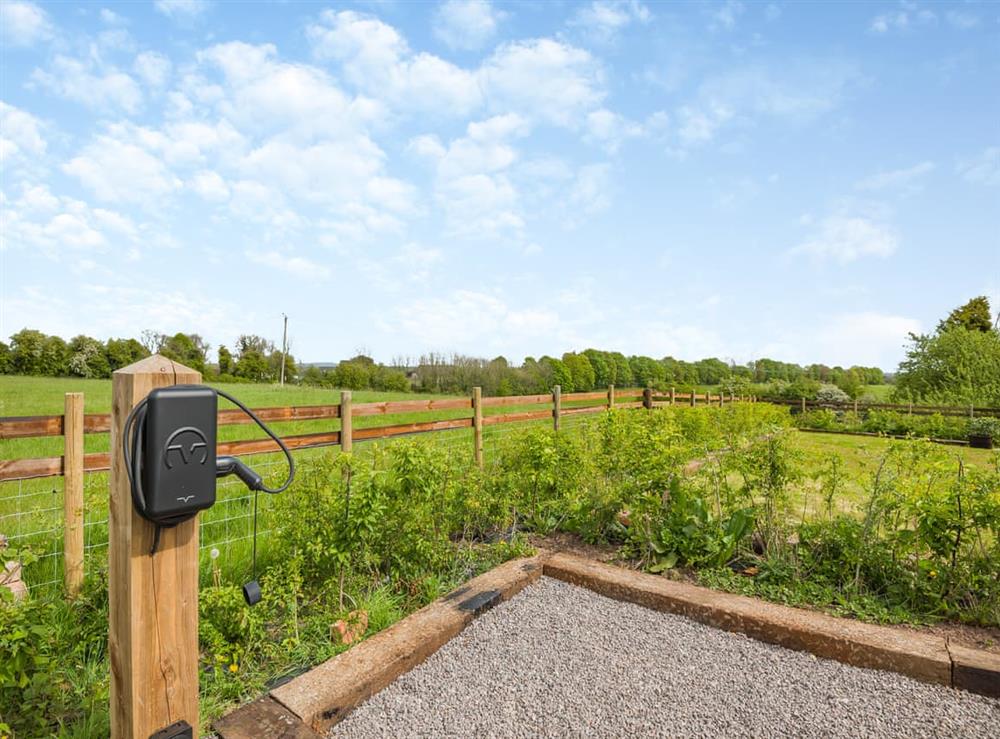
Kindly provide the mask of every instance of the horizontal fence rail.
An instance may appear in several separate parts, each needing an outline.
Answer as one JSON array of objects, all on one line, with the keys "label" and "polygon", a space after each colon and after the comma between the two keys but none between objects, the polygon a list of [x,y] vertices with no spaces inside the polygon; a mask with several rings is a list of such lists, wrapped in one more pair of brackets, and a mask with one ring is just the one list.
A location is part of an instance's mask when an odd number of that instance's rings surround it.
[{"label": "horizontal fence rail", "polygon": [[885,410],[903,412],[914,415],[938,415],[954,417],[971,417],[981,416],[1000,417],[1000,408],[991,407],[927,405],[890,403],[877,403],[861,401],[824,401],[801,398],[797,399],[762,397],[758,401],[779,405],[783,405],[804,410],[824,409],[861,412],[876,410]]}]

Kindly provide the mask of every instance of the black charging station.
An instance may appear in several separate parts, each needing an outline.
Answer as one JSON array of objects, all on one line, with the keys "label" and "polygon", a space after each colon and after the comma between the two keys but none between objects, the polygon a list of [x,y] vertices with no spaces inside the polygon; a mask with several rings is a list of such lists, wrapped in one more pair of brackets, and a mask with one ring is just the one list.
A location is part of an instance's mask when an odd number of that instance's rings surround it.
[{"label": "black charging station", "polygon": [[[257,493],[261,491],[274,494],[284,491],[293,482],[295,471],[292,456],[282,440],[240,401],[223,391],[200,385],[177,385],[153,390],[132,410],[126,420],[123,435],[123,452],[136,512],[157,526],[150,555],[154,556],[158,547],[161,530],[178,525],[215,504],[217,478],[235,474],[254,494],[253,571],[256,579],[256,537]],[[269,435],[285,454],[289,469],[287,480],[277,488],[268,488],[259,474],[234,456],[217,456],[217,435],[218,399],[220,395],[236,405]],[[261,600],[261,589],[254,578],[243,587],[244,598],[251,607]]]}]

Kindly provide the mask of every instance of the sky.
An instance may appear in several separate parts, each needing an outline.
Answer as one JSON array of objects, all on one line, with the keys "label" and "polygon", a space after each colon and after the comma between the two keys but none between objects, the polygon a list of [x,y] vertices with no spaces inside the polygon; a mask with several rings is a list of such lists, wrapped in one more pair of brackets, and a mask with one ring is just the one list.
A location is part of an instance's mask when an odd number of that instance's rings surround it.
[{"label": "sky", "polygon": [[0,78],[0,338],[28,326],[64,336],[137,336],[143,330],[199,332],[214,348],[248,332],[281,341],[282,314],[288,314],[291,352],[303,361],[333,361],[363,351],[382,361],[433,351],[519,359],[591,347],[692,360],[713,356],[742,363],[760,356],[795,362],[896,367],[909,331],[930,331],[949,310],[982,293],[1000,310],[1000,3],[651,2],[604,0],[582,3],[449,0],[439,3],[214,2],[210,0],[56,3],[0,0],[2,51]]}]

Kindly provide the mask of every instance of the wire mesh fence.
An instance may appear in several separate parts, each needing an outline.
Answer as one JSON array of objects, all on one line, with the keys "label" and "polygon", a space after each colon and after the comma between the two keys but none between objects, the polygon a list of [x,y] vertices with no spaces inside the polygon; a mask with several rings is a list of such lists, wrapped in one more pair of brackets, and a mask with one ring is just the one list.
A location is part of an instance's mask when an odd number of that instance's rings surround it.
[{"label": "wire mesh fence", "polygon": [[[23,561],[22,578],[35,597],[62,597],[63,574],[64,480],[61,476],[0,482],[0,535],[12,554]],[[236,477],[218,480],[215,505],[200,514],[200,558],[203,581],[214,568],[240,577],[250,569],[256,511],[258,553],[264,557],[272,540],[281,535],[276,527],[275,496],[250,492]],[[93,472],[84,476],[84,570],[90,575],[106,567],[108,543],[108,472]],[[355,439],[352,454],[357,458],[370,458],[376,450],[395,443],[401,438],[419,438],[444,451],[451,467],[475,465],[474,430],[468,427],[418,434],[414,437]],[[552,427],[552,418],[485,425],[482,430],[484,464],[495,464],[509,439],[531,427]],[[243,459],[272,485],[280,484],[287,471],[285,456],[276,452],[249,455]],[[342,452],[340,446],[296,449],[293,456],[299,465],[319,456],[338,457]],[[561,417],[562,433],[575,433],[592,416],[580,414]]]}]

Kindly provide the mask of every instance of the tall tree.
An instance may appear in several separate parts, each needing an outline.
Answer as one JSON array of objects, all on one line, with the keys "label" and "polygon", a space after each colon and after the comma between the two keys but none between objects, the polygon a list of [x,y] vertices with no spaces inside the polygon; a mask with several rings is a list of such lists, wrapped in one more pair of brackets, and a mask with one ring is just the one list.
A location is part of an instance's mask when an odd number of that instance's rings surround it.
[{"label": "tall tree", "polygon": [[965,304],[953,310],[938,326],[938,333],[943,331],[960,326],[972,331],[990,332],[994,330],[994,322],[990,305],[987,297],[979,296],[972,299]]}]

